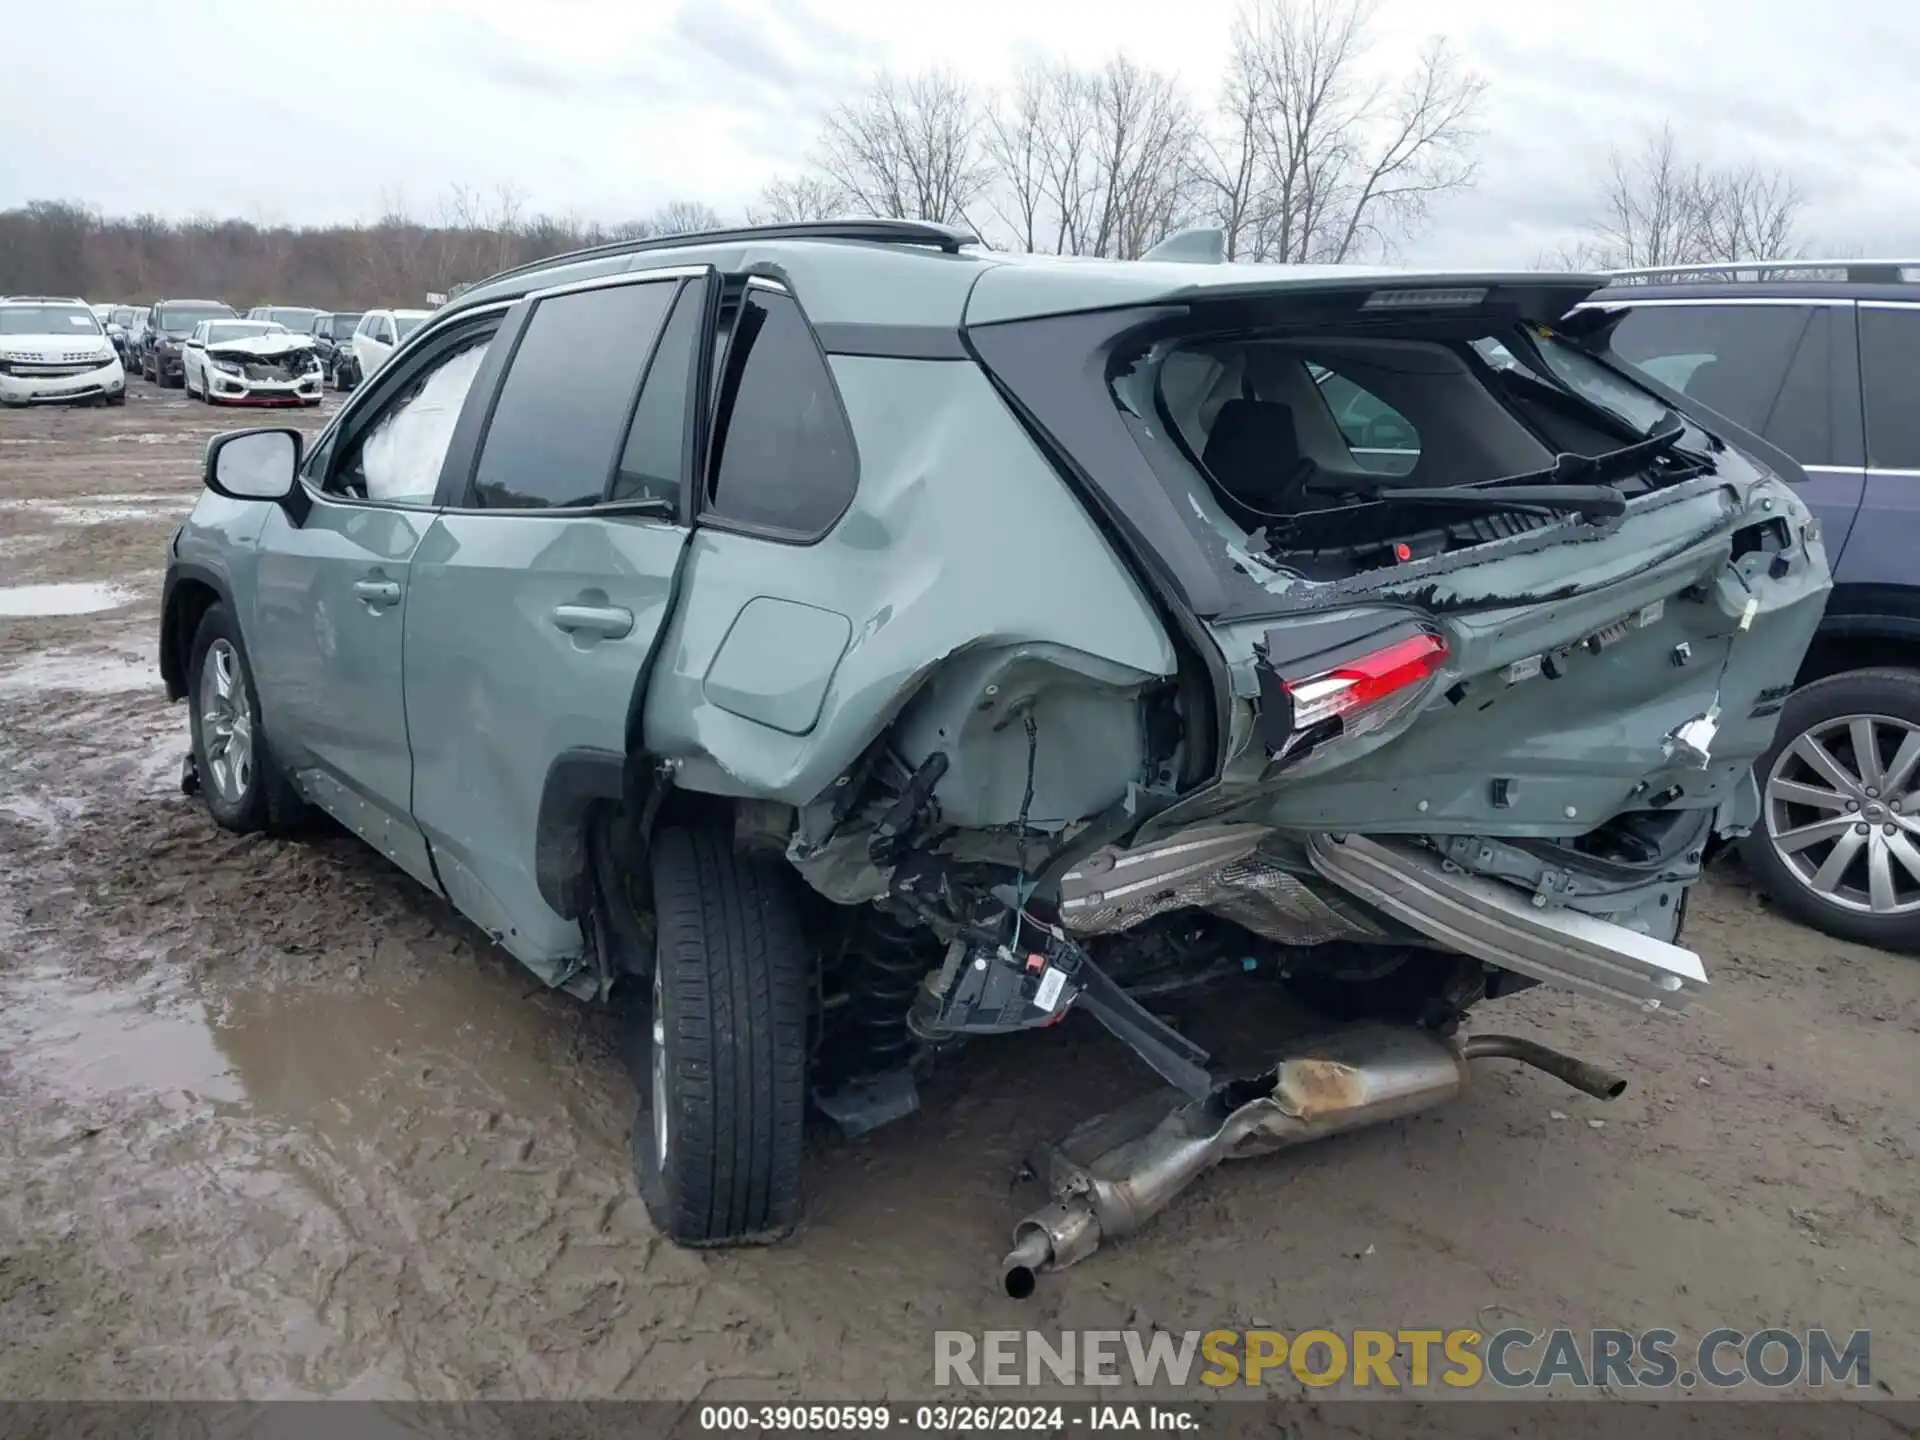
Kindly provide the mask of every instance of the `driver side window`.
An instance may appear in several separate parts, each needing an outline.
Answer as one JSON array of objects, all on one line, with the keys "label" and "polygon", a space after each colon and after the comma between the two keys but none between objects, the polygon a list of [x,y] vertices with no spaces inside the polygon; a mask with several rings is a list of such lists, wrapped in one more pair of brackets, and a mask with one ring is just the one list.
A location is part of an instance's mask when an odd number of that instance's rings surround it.
[{"label": "driver side window", "polygon": [[426,505],[432,502],[456,423],[494,335],[490,332],[474,337],[441,356],[385,402],[380,413],[355,438],[325,485],[326,492],[348,498],[403,505]]}]

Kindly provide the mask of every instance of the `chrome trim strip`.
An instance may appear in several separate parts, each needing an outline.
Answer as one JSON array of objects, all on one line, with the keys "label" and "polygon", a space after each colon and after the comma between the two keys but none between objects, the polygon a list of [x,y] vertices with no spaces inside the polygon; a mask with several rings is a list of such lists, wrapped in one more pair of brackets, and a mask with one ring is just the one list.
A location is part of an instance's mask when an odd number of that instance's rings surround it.
[{"label": "chrome trim strip", "polygon": [[1793,306],[1811,308],[1838,308],[1870,303],[1900,305],[1906,302],[1864,302],[1842,297],[1729,297],[1697,296],[1693,297],[1663,297],[1637,301],[1628,299],[1582,301],[1575,309],[1601,308],[1610,309],[1690,306],[1695,307],[1707,306],[1722,307]]},{"label": "chrome trim strip", "polygon": [[690,278],[705,275],[713,270],[713,266],[671,266],[645,269],[631,269],[529,292],[518,298],[535,302],[556,296],[653,281]]},{"label": "chrome trim strip", "polygon": [[1863,475],[1867,477],[1920,478],[1920,468],[1853,466],[1845,466],[1822,464],[1802,464],[1801,469],[1808,472],[1853,475]]}]

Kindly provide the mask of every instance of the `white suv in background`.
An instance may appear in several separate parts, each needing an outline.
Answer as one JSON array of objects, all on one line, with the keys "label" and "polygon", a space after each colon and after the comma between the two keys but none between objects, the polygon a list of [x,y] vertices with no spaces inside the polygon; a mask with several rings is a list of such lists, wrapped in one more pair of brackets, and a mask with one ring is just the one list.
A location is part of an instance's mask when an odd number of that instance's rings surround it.
[{"label": "white suv in background", "polygon": [[414,332],[434,312],[417,309],[380,309],[365,312],[352,337],[351,347],[356,361],[357,380],[363,380],[372,375],[404,340]]},{"label": "white suv in background", "polygon": [[114,345],[89,306],[77,297],[13,296],[0,298],[0,403],[12,406],[101,400],[114,405],[125,404],[126,376]]}]

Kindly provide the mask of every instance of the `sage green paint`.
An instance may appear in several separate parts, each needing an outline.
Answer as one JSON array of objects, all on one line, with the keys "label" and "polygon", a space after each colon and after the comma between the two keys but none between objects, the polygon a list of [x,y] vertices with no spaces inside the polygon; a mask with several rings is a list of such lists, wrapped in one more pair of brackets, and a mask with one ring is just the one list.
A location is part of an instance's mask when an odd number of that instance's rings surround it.
[{"label": "sage green paint", "polygon": [[[519,958],[552,980],[581,949],[580,926],[549,908],[536,879],[536,828],[548,772],[569,753],[624,757],[630,699],[664,619],[687,530],[641,517],[497,510],[440,513],[420,545],[407,604],[406,712],[413,745],[413,813],[430,844],[449,898]],[[562,631],[553,617],[562,606],[614,607],[632,614],[632,629],[618,638]]]},{"label": "sage green paint", "polygon": [[791,735],[804,735],[814,727],[837,666],[852,636],[851,624],[846,616],[819,607],[767,596],[755,596],[739,612],[703,681],[703,696],[720,709]]},{"label": "sage green paint", "polygon": [[[1239,704],[1241,745],[1217,786],[1183,800],[1142,828],[1142,840],[1203,818],[1258,819],[1286,829],[1530,837],[1575,836],[1663,791],[1678,809],[1715,809],[1740,799],[1738,790],[1773,737],[1775,716],[1753,714],[1765,691],[1791,684],[1822,615],[1831,583],[1823,543],[1810,530],[1811,514],[1790,487],[1729,457],[1722,478],[1676,489],[1666,503],[1639,508],[1606,536],[1454,570],[1446,581],[1446,597],[1524,595],[1557,584],[1580,588],[1571,598],[1438,615],[1450,652],[1425,704],[1378,732],[1283,766],[1270,764],[1252,735],[1252,704],[1259,691],[1253,648],[1278,621],[1272,619],[1215,627]],[[1706,770],[1661,762],[1657,738],[1718,706],[1718,730]],[[1756,551],[1732,560],[1733,532],[1769,518],[1783,520],[1794,539],[1782,576],[1767,573],[1774,556]],[[1509,684],[1507,668],[1543,654],[1570,650],[1557,680],[1541,674]],[[1372,598],[1381,605],[1423,593],[1434,582],[1417,577],[1383,583]],[[1595,654],[1580,643],[1619,622],[1630,622],[1624,637]],[[1495,804],[1493,779],[1507,779],[1507,804]],[[1630,623],[1657,604],[1657,621]],[[1749,597],[1757,608],[1742,630]]]},{"label": "sage green paint", "polygon": [[[304,790],[478,922],[551,984],[569,979],[583,955],[579,923],[550,907],[537,881],[536,832],[550,774],[576,758],[623,764],[636,693],[640,751],[674,763],[675,785],[820,814],[823,799],[878,737],[910,768],[940,750],[951,764],[935,795],[957,854],[1004,848],[1015,821],[1063,834],[1094,817],[1145,840],[1209,816],[1252,817],[1294,832],[1342,828],[1522,839],[1577,834],[1673,785],[1684,808],[1751,812],[1749,762],[1771,735],[1772,717],[1751,714],[1762,691],[1790,682],[1829,587],[1824,554],[1792,492],[1726,453],[1717,476],[1647,498],[1611,529],[1568,533],[1568,543],[1464,564],[1408,565],[1329,587],[1243,561],[1280,604],[1298,611],[1405,606],[1437,614],[1450,646],[1446,670],[1417,713],[1281,769],[1255,740],[1255,646],[1281,618],[1211,626],[1229,681],[1230,755],[1217,781],[1171,804],[1171,772],[1148,773],[1141,697],[1175,675],[1175,652],[1156,609],[976,364],[836,355],[830,363],[858,443],[859,483],[846,514],[811,545],[616,515],[410,510],[318,500],[302,526],[276,507],[204,497],[180,535],[181,555],[227,576],[257,666],[267,735]],[[1085,310],[1254,293],[1348,290],[1380,281],[1466,286],[1539,277],[1358,269],[1079,261],[838,242],[741,241],[588,258],[480,286],[446,309],[449,315],[581,280],[698,265],[783,279],[816,324],[948,329]],[[1513,662],[1576,643],[1658,601],[1664,612],[1605,651],[1575,655],[1562,679],[1505,680]],[[1655,737],[1719,704],[1721,729],[1706,771],[1661,762]],[[1783,577],[1765,574],[1766,555],[1731,561],[1733,531],[1765,514],[1786,520],[1796,536]],[[633,617],[616,635],[559,626],[581,609]],[[850,867],[822,858],[849,894],[872,893],[862,843]],[[370,608],[352,586],[372,575],[399,585],[403,603]],[[1610,901],[1651,918],[1660,894]],[[1487,781],[1510,778],[1511,804],[1494,806]]]},{"label": "sage green paint", "polygon": [[[829,535],[812,545],[783,544],[717,529],[700,529],[690,544],[678,601],[648,683],[644,735],[648,752],[677,760],[682,787],[804,805],[821,795],[942,668],[968,653],[1044,645],[1113,682],[1104,703],[1130,708],[1139,687],[1174,672],[1174,651],[1154,611],[1095,527],[1034,447],[979,367],[966,363],[835,356],[832,369],[859,443],[860,477],[853,503]],[[736,616],[757,596],[805,603],[849,618],[853,635],[822,699],[817,724],[799,736],[716,704],[705,683]],[[1060,784],[1073,789],[1121,788],[1140,771],[1139,750],[1087,745],[1061,756]],[[931,724],[912,727],[903,758],[916,765],[989,696],[956,688]],[[1018,773],[1024,775],[1027,739],[1017,722],[992,735]],[[978,804],[950,774],[935,794],[944,809]],[[1015,819],[1020,796],[996,785],[994,824]]]},{"label": "sage green paint", "polygon": [[[419,512],[315,499],[304,523],[296,526],[279,506],[265,506],[250,594],[252,615],[244,634],[270,743],[294,786],[418,879],[433,885],[431,862],[411,808],[413,762],[403,700],[403,606],[416,549],[431,517]],[[364,581],[392,586],[392,603],[372,604],[355,591]]]}]

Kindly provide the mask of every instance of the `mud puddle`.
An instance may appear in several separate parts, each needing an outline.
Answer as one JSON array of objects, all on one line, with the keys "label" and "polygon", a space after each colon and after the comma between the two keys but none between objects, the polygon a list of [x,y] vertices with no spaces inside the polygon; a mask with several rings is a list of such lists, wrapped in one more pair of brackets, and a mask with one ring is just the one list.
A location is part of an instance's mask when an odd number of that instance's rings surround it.
[{"label": "mud puddle", "polygon": [[71,1100],[101,1100],[126,1092],[173,1094],[231,1102],[242,1098],[241,1088],[197,1002],[164,986],[96,986],[67,970],[41,965],[0,981],[0,1037],[10,1052],[58,1093]]},{"label": "mud puddle", "polygon": [[117,584],[90,582],[35,584],[0,587],[0,618],[49,617],[82,615],[116,609],[130,602],[132,597],[125,587]]}]

